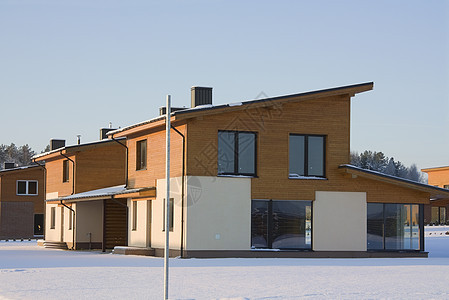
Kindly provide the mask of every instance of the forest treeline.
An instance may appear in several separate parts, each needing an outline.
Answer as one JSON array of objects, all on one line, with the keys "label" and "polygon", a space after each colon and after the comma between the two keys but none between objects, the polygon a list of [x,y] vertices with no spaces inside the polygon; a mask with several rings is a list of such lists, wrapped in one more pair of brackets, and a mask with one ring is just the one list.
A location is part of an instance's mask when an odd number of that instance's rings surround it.
[{"label": "forest treeline", "polygon": [[351,164],[361,168],[371,170],[398,177],[411,180],[422,183],[426,183],[426,180],[422,173],[418,169],[415,163],[408,167],[399,161],[397,161],[392,157],[387,157],[383,152],[379,152],[366,150],[360,154],[356,152],[351,152]]}]

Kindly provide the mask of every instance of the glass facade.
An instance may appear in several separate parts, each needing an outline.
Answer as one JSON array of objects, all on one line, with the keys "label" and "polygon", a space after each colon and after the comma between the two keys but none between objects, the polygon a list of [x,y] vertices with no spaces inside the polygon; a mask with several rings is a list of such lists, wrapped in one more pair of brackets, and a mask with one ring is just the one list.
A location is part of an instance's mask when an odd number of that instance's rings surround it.
[{"label": "glass facade", "polygon": [[422,206],[414,204],[395,204],[373,203],[368,203],[367,210],[367,250],[421,250],[421,241],[423,237],[422,227],[423,223],[422,212]]},{"label": "glass facade", "polygon": [[311,201],[277,200],[252,200],[251,230],[251,238],[252,248],[294,249],[311,249],[311,218],[312,214],[311,207]]}]

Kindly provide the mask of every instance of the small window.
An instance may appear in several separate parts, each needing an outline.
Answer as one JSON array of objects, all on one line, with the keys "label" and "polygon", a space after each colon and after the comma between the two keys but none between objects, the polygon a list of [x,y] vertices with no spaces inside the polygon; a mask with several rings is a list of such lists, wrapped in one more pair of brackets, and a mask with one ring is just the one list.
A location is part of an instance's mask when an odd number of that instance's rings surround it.
[{"label": "small window", "polygon": [[63,163],[63,182],[68,182],[69,180],[69,160],[64,160]]},{"label": "small window", "polygon": [[38,185],[37,181],[25,180],[18,180],[17,183],[17,195],[38,195]]},{"label": "small window", "polygon": [[141,140],[143,141],[138,141],[136,144],[136,170],[145,170],[147,167],[147,141],[145,140]]},{"label": "small window", "polygon": [[290,134],[289,141],[289,178],[314,177],[325,177],[325,136]]},{"label": "small window", "polygon": [[[172,198],[170,198],[169,203],[169,231],[171,232],[173,231],[174,217],[174,199]],[[166,205],[166,201],[164,197],[163,206],[163,230],[161,231],[165,231],[165,227]]]},{"label": "small window", "polygon": [[50,225],[50,229],[55,229],[55,227],[56,219],[55,221],[56,215],[56,207],[51,207],[51,214],[50,218],[51,216]]},{"label": "small window", "polygon": [[132,229],[133,231],[137,230],[137,201],[133,201],[132,204]]},{"label": "small window", "polygon": [[218,175],[239,175],[256,176],[256,133],[250,132],[224,131],[218,131]]},{"label": "small window", "polygon": [[73,228],[73,211],[70,210],[69,213],[69,218],[68,223],[69,221],[68,226],[68,230],[72,230]]}]

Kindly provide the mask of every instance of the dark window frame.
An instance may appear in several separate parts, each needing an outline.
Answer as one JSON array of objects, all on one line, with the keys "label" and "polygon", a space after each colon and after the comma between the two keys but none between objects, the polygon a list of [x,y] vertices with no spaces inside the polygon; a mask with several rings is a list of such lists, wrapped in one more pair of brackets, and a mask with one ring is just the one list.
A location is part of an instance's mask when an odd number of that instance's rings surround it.
[{"label": "dark window frame", "polygon": [[136,231],[137,229],[137,215],[138,205],[137,201],[132,201],[132,231]]},{"label": "dark window frame", "polygon": [[56,221],[56,207],[51,207],[50,210],[50,229],[55,229]]},{"label": "dark window frame", "polygon": [[[249,131],[227,130],[219,130],[217,137],[222,132],[230,133],[234,133],[234,172],[219,172],[219,162],[220,158],[218,156],[217,163],[217,170],[218,176],[223,175],[246,176],[257,177],[257,143],[258,141],[257,132]],[[239,133],[246,134],[252,134],[254,137],[254,173],[247,173],[239,172]],[[217,156],[218,154],[218,144],[217,142]]]},{"label": "dark window frame", "polygon": [[[38,180],[17,180],[16,183],[16,195],[19,196],[36,196],[39,194],[38,185]],[[31,181],[32,183],[36,183],[36,193],[30,193],[30,185]],[[23,193],[19,192],[19,183],[25,183],[25,192]]]},{"label": "dark window frame", "polygon": [[[289,150],[288,155],[290,156],[290,137],[293,136],[300,136],[304,137],[304,174],[297,174],[304,177],[308,177],[327,178],[326,175],[326,167],[327,165],[326,160],[327,136],[325,135],[313,134],[304,134],[290,133],[289,136],[289,144],[288,148]],[[323,138],[323,170],[323,174],[322,176],[314,175],[308,175],[309,172],[308,167],[309,163],[308,160],[309,156],[308,153],[309,137],[319,137]],[[291,176],[290,175],[290,157],[289,158],[289,166],[288,164],[289,172],[289,179],[296,179],[295,177]]]},{"label": "dark window frame", "polygon": [[69,160],[67,159],[65,160],[63,160],[63,167],[62,181],[65,182],[69,182],[70,180],[70,167]]},{"label": "dark window frame", "polygon": [[[147,139],[143,139],[143,140],[136,141],[136,170],[138,171],[147,169],[147,165],[148,151],[147,152],[148,146]],[[142,151],[142,145],[144,145],[144,151]]]}]

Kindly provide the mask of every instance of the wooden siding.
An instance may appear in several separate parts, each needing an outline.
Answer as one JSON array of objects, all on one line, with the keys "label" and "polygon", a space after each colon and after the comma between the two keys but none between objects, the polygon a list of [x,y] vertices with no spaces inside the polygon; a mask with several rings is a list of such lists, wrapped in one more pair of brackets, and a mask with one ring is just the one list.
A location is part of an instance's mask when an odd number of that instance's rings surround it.
[{"label": "wooden siding", "polygon": [[[44,170],[39,167],[33,168],[19,170],[15,170],[4,172],[0,175],[0,183],[1,187],[0,192],[0,202],[29,202],[34,203],[34,213],[40,214],[44,214]],[[34,180],[38,181],[38,195],[17,195],[17,180]]]},{"label": "wooden siding", "polygon": [[[105,249],[112,249],[116,246],[127,246],[127,212],[126,199],[123,200],[105,200],[104,214],[105,212]],[[120,204],[115,201],[118,201],[122,204]]]},{"label": "wooden siding", "polygon": [[[140,134],[133,135],[128,137],[127,145],[129,150],[128,163],[128,186],[131,188],[156,186],[156,180],[159,179],[165,178],[165,158],[166,154],[165,139],[165,127],[161,126],[158,128],[140,132]],[[177,177],[182,175],[182,137],[172,129],[171,131],[171,158],[170,169],[171,177]],[[147,139],[147,166],[146,170],[136,170],[136,143],[144,139]],[[186,135],[186,128],[185,124],[181,125],[175,125],[176,127],[182,134]]]},{"label": "wooden siding", "polygon": [[79,152],[76,155],[76,193],[78,193],[101,188],[125,184],[125,168],[126,148],[116,143],[112,143],[102,147]]},{"label": "wooden siding", "polygon": [[445,185],[449,185],[449,166],[448,168],[444,168],[438,169],[439,168],[424,170],[422,170],[428,174],[428,184],[433,186],[437,186],[443,188],[444,188]]},{"label": "wooden siding", "polygon": [[[72,194],[73,184],[73,162],[69,161],[69,182],[63,182],[63,162],[67,158],[60,156],[53,159],[46,161],[46,167],[47,171],[46,180],[46,194],[58,192],[59,197],[67,196]],[[69,158],[76,162],[76,158],[75,155],[68,155]]]},{"label": "wooden siding", "polygon": [[[247,109],[225,113],[198,117],[188,122],[187,165],[187,175],[204,176],[217,176],[217,138],[219,130],[232,130],[257,132],[257,177],[252,179],[251,190],[253,199],[282,199],[315,200],[315,191],[367,192],[368,202],[424,203],[428,202],[428,194],[388,184],[360,178],[354,179],[350,176],[344,174],[338,169],[339,165],[349,163],[350,127],[350,95],[341,95],[310,100],[280,104],[273,102],[272,106],[252,108],[250,104]],[[289,137],[290,133],[299,134],[326,135],[326,180],[304,179],[289,179]]]},{"label": "wooden siding", "polygon": [[[74,193],[79,193],[91,190],[118,185],[125,184],[125,148],[115,143],[109,143],[100,147],[90,148],[84,151],[80,151],[66,155],[75,162],[75,189]],[[59,197],[67,196],[72,194],[73,184],[73,163],[69,160],[69,182],[63,182],[63,161],[67,159],[61,155],[46,161],[47,175],[47,194],[57,192]]]}]

